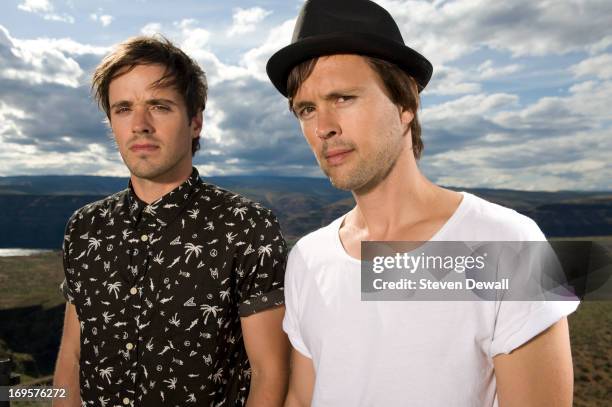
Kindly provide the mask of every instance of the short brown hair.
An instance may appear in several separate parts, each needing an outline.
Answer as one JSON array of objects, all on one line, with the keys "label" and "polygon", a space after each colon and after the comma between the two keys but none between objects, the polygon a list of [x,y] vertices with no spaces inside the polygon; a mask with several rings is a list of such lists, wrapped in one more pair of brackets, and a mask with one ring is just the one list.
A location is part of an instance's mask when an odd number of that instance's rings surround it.
[{"label": "short brown hair", "polygon": [[[129,71],[138,65],[160,64],[166,67],[165,73],[154,85],[158,87],[172,86],[183,96],[187,111],[189,121],[205,109],[207,94],[207,80],[204,72],[197,63],[167,39],[163,37],[138,36],[131,38],[117,46],[115,50],[104,58],[95,70],[92,80],[92,91],[99,106],[110,120],[109,89],[111,81],[117,77],[119,72],[125,68]],[[192,155],[200,148],[199,137],[192,140]]]},{"label": "short brown hair", "polygon": [[[417,160],[420,159],[424,146],[421,137],[421,127],[418,118],[419,96],[419,89],[415,80],[408,74],[396,65],[392,63],[378,58],[367,56],[363,56],[370,66],[377,74],[383,83],[385,92],[392,102],[397,105],[412,112],[414,117],[411,123],[411,127],[412,145],[414,156]],[[318,60],[318,57],[300,63],[293,68],[288,76],[287,85],[287,89],[289,108],[294,114],[293,105],[293,100],[303,82],[310,76]]]}]

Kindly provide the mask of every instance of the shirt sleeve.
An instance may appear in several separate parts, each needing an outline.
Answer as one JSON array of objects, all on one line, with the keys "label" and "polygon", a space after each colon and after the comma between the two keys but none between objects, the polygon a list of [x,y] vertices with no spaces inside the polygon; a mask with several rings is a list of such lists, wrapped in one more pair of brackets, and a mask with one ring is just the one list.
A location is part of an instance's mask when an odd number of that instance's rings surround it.
[{"label": "shirt sleeve", "polygon": [[75,295],[74,276],[74,270],[71,266],[70,258],[71,256],[71,248],[72,236],[78,216],[78,211],[76,211],[68,221],[65,230],[62,246],[63,268],[65,277],[59,287],[60,292],[66,300],[72,304],[74,304]]},{"label": "shirt sleeve", "polygon": [[281,232],[279,224],[276,218],[270,211],[265,216],[259,219],[255,228],[251,241],[246,248],[242,247],[243,253],[243,258],[240,266],[244,275],[238,289],[240,300],[239,313],[242,318],[270,308],[284,304],[284,277],[287,258],[287,251],[286,244]]},{"label": "shirt sleeve", "polygon": [[286,333],[293,347],[302,354],[307,357],[313,359],[305,344],[301,333],[299,320],[300,308],[299,293],[303,292],[304,288],[299,285],[305,272],[305,264],[299,252],[299,248],[296,246],[290,251],[285,278],[285,298],[286,306],[285,315],[283,321],[283,329]]},{"label": "shirt sleeve", "polygon": [[506,301],[501,303],[495,328],[490,350],[490,356],[493,357],[499,354],[507,354],[519,347],[577,309],[579,301]]},{"label": "shirt sleeve", "polygon": [[[573,299],[555,301],[547,300],[499,301],[497,305],[497,311],[493,337],[490,348],[490,358],[500,354],[507,354],[524,344],[563,318],[575,311],[579,304],[579,300]],[[533,272],[532,267],[541,267],[543,259],[539,256],[544,256],[548,251],[538,249],[530,251],[536,255],[527,256],[525,262],[512,263],[519,266],[513,272],[522,274],[512,277],[524,280],[524,284],[530,284],[529,274]],[[546,238],[535,222],[531,221],[524,238],[525,244],[535,243],[535,246],[545,244]],[[541,274],[541,270],[536,271]]]},{"label": "shirt sleeve", "polygon": [[74,305],[74,294],[72,290],[68,285],[68,281],[65,277],[59,287],[60,291],[67,302],[69,302]]}]

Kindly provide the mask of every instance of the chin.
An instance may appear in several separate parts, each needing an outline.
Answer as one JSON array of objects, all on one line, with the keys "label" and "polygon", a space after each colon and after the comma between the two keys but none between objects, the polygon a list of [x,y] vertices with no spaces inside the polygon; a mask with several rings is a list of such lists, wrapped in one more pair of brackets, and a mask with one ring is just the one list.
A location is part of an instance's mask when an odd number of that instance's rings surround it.
[{"label": "chin", "polygon": [[351,191],[352,187],[355,183],[355,176],[358,175],[355,170],[350,168],[345,165],[338,166],[332,166],[320,167],[324,173],[329,179],[331,184],[336,188],[347,191]]},{"label": "chin", "polygon": [[363,192],[370,190],[382,180],[380,176],[375,175],[366,171],[357,170],[352,172],[345,171],[344,174],[336,174],[326,173],[332,185],[338,189],[354,192],[358,191]]},{"label": "chin", "polygon": [[138,163],[141,165],[128,165],[128,169],[130,170],[130,173],[139,178],[144,179],[153,179],[159,177],[169,170],[164,166],[155,165],[151,163]]},{"label": "chin", "polygon": [[360,184],[359,180],[357,180],[351,177],[346,177],[332,176],[328,175],[329,180],[334,187],[338,189],[348,191],[352,191],[359,188]]}]

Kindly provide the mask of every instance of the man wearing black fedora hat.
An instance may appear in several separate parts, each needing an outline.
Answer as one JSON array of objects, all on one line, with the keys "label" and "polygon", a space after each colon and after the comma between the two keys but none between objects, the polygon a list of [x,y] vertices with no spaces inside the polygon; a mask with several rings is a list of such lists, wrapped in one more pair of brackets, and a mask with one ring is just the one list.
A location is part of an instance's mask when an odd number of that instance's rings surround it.
[{"label": "man wearing black fedora hat", "polygon": [[286,406],[569,406],[572,402],[572,364],[566,316],[577,308],[576,301],[558,302],[508,301],[362,302],[360,288],[360,250],[362,241],[540,241],[546,239],[534,221],[516,212],[464,192],[456,192],[436,186],[422,175],[417,164],[423,149],[418,118],[419,94],[428,84],[433,68],[426,58],[405,45],[398,26],[387,11],[370,0],[307,0],[298,16],[291,44],[275,53],[267,63],[267,72],[273,84],[287,99],[320,166],[335,187],[352,191],[357,206],[340,218],[297,241],[289,256],[285,280],[286,313],[282,324],[293,346],[291,377]]}]

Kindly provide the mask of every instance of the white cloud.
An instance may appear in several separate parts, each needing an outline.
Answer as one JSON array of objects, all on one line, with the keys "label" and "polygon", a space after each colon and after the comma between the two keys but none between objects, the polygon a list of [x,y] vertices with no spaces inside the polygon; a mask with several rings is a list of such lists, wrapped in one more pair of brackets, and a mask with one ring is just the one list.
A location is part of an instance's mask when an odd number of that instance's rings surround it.
[{"label": "white cloud", "polygon": [[103,26],[107,26],[110,25],[113,19],[113,16],[109,15],[101,15],[99,18],[99,19]]},{"label": "white cloud", "polygon": [[53,7],[48,0],[25,0],[24,2],[18,5],[18,8],[25,11],[30,12],[38,13],[43,12],[49,12],[53,11]]},{"label": "white cloud", "polygon": [[612,35],[608,35],[603,38],[589,47],[589,53],[594,54],[600,53],[601,52],[605,50],[612,45]]},{"label": "white cloud", "polygon": [[28,114],[23,110],[17,107],[12,106],[1,100],[0,101],[0,137],[4,135],[10,135],[17,138],[24,138],[25,136],[18,122],[20,120],[28,119]]},{"label": "white cloud", "polygon": [[469,67],[456,68],[449,64],[440,64],[434,67],[433,76],[424,94],[445,95],[474,94],[482,91],[483,86],[479,81],[491,79],[502,78],[513,73],[519,72],[523,67],[518,64],[514,64],[503,66],[495,66],[493,61],[489,59],[475,67]]},{"label": "white cloud", "polygon": [[210,31],[200,27],[200,23],[197,20],[189,18],[174,22],[170,27],[165,27],[161,24],[156,22],[148,23],[140,30],[143,35],[153,35],[158,33],[162,33],[175,42],[182,50],[199,63],[206,73],[209,85],[213,86],[221,81],[245,78],[250,75],[249,71],[243,66],[227,64],[221,61],[219,57],[210,50],[210,41],[211,35]]},{"label": "white cloud", "polygon": [[250,32],[255,31],[256,25],[266,17],[272,13],[272,12],[259,7],[255,7],[247,9],[239,8],[234,10],[232,25],[226,34],[231,37],[235,35],[244,34]]},{"label": "white cloud", "polygon": [[181,35],[181,46],[187,54],[195,54],[207,48],[210,37],[210,32],[198,26],[198,21],[194,19],[184,19],[173,24],[180,29]]},{"label": "white cloud", "polygon": [[161,32],[162,30],[162,25],[159,23],[155,22],[151,22],[142,27],[140,31],[142,35],[153,35]]},{"label": "white cloud", "polygon": [[0,173],[5,176],[16,175],[37,175],[42,174],[77,175],[83,174],[126,177],[130,174],[121,160],[119,154],[106,146],[94,143],[83,147],[78,151],[43,151],[32,145],[24,145],[13,143],[7,143],[0,135],[0,141],[4,147],[0,152]]},{"label": "white cloud", "polygon": [[57,21],[69,23],[74,23],[75,21],[74,17],[65,13],[60,15],[61,14],[54,13],[54,7],[52,3],[48,0],[25,0],[24,2],[18,5],[18,8],[23,11],[33,13],[41,16],[43,19],[51,21]]},{"label": "white cloud", "polygon": [[573,137],[543,138],[532,137],[519,143],[500,145],[489,145],[485,142],[424,158],[423,166],[427,174],[440,184],[467,187],[481,187],[504,188],[524,190],[609,190],[610,186],[607,177],[601,175],[612,173],[612,164],[607,156],[612,149],[612,140],[606,132],[589,132],[576,133]]},{"label": "white cloud", "polygon": [[87,54],[101,56],[107,53],[112,47],[92,46],[94,45],[80,43],[70,38],[44,38],[30,39],[26,40],[13,38],[12,42],[18,47],[29,49],[39,49],[48,50],[52,49],[62,53],[68,54],[76,56],[89,55]]},{"label": "white cloud", "polygon": [[429,121],[435,121],[458,118],[468,116],[481,116],[496,110],[504,108],[513,108],[518,106],[518,97],[511,94],[500,93],[496,94],[483,94],[467,95],[454,100],[423,109],[421,114],[424,120]]},{"label": "white cloud", "polygon": [[608,53],[586,59],[577,64],[569,68],[577,77],[588,76],[594,76],[603,79],[608,79],[612,78],[612,54]]},{"label": "white cloud", "polygon": [[206,72],[209,85],[214,86],[215,84],[225,80],[234,80],[239,78],[248,76],[247,70],[242,67],[226,64],[219,59],[210,49],[210,42],[211,32],[200,27],[198,21],[194,19],[185,19],[180,21],[173,23],[174,30],[170,32],[170,37],[175,39],[178,46],[191,57],[195,59],[202,67]]},{"label": "white cloud", "polygon": [[54,83],[71,87],[77,87],[83,72],[78,63],[72,58],[57,48],[40,46],[40,42],[20,41],[12,38],[6,29],[0,25],[0,47],[5,49],[11,57],[0,60],[0,77],[13,80],[24,81],[31,84]]},{"label": "white cloud", "polygon": [[271,29],[266,39],[263,44],[246,52],[243,56],[241,63],[249,72],[255,78],[262,81],[269,82],[265,69],[267,61],[273,54],[284,46],[289,45],[296,20],[292,19],[284,22],[280,25]]},{"label": "white cloud", "polygon": [[425,91],[428,94],[453,95],[480,92],[481,88],[481,85],[472,81],[471,80],[470,74],[467,70],[463,70],[444,65],[440,65],[434,69],[433,77]]},{"label": "white cloud", "polygon": [[505,76],[510,74],[515,73],[522,69],[522,66],[518,64],[514,64],[503,66],[494,66],[494,62],[491,60],[487,60],[478,66],[477,70],[479,74],[479,79],[490,79]]},{"label": "white cloud", "polygon": [[104,27],[105,27],[111,24],[114,18],[112,15],[104,14],[99,14],[94,13],[90,14],[90,19],[94,21],[99,22]]},{"label": "white cloud", "polygon": [[394,15],[407,44],[420,51],[436,64],[452,61],[483,47],[509,52],[514,56],[565,54],[574,51],[587,51],[597,42],[609,35],[610,16],[612,15],[612,2],[605,0],[584,1],[572,0],[551,3],[542,1],[518,0],[511,2],[493,2],[486,0],[466,0],[450,2],[431,2],[408,0],[380,0],[381,4]]},{"label": "white cloud", "polygon": [[72,24],[75,22],[75,18],[67,14],[60,15],[58,14],[46,14],[41,17],[46,20],[64,22]]},{"label": "white cloud", "polygon": [[226,115],[223,109],[218,108],[216,101],[213,99],[208,101],[204,114],[205,127],[202,136],[204,140],[213,142],[217,145],[222,145],[229,140],[223,138],[222,122],[226,119]]},{"label": "white cloud", "polygon": [[495,121],[502,125],[518,129],[533,130],[545,130],[549,137],[563,136],[568,133],[591,128],[595,129],[608,126],[612,119],[612,112],[609,108],[609,102],[612,98],[612,81],[594,82],[593,80],[570,86],[569,95],[561,97],[546,96],[519,111],[508,111],[499,113],[495,117]]},{"label": "white cloud", "polygon": [[[104,48],[81,44],[69,39],[57,39],[41,38],[33,40],[22,40],[11,37],[6,29],[0,25],[0,97],[0,141],[3,147],[0,152],[0,173],[13,173],[17,171],[44,172],[47,164],[51,168],[68,164],[67,157],[77,163],[77,168],[91,172],[96,171],[95,164],[102,162],[92,158],[93,152],[83,159],[76,153],[90,151],[90,145],[108,142],[100,115],[90,97],[83,69],[76,60],[88,62],[104,52]],[[80,162],[90,164],[87,168],[80,166]],[[72,167],[63,170],[73,171]]]},{"label": "white cloud", "polygon": [[53,137],[53,129],[42,133],[40,138],[32,140],[30,130],[25,123],[30,123],[40,120],[43,127],[48,118],[41,117],[44,113],[33,108],[29,113],[19,106],[10,104],[0,99],[0,143],[3,147],[0,151],[0,174],[6,175],[44,174],[85,174],[126,175],[126,171],[120,160],[119,156],[108,139],[101,137],[102,143],[95,141],[84,143],[76,137],[65,135],[58,138],[67,145],[73,144],[78,146],[77,151],[64,151],[60,148],[56,151],[51,151],[43,146]]},{"label": "white cloud", "polygon": [[515,94],[469,95],[424,109],[421,116],[424,130],[425,154],[422,164],[425,173],[438,183],[468,187],[481,186],[533,190],[555,190],[564,189],[583,190],[610,189],[609,179],[605,174],[612,173],[610,125],[612,121],[612,113],[607,106],[612,97],[612,81],[587,81],[570,87],[568,93],[561,96],[544,96],[529,104],[524,106]]},{"label": "white cloud", "polygon": [[[424,94],[425,107],[420,113],[424,131],[425,155],[421,165],[427,175],[441,184],[526,189],[610,189],[612,138],[610,134],[612,112],[607,108],[612,97],[612,76],[609,71],[612,36],[604,33],[601,15],[605,15],[608,6],[597,0],[581,5],[575,0],[548,7],[521,0],[507,3],[479,0],[433,1],[380,0],[399,21],[406,42],[434,62],[434,77]],[[278,26],[270,28],[265,17],[239,19],[235,9],[232,28],[212,24],[196,13],[172,23],[152,22],[141,27],[142,34],[163,33],[198,61],[206,71],[210,86],[201,150],[196,157],[196,165],[206,174],[280,173],[290,175],[321,175],[293,117],[287,112],[286,101],[271,87],[264,68],[271,54],[289,43],[296,19],[280,20]],[[25,40],[13,38],[0,27],[0,138],[0,174],[15,174],[18,162],[26,162],[21,173],[83,173],[105,175],[126,175],[126,170],[108,139],[99,114],[88,96],[86,73],[110,48],[82,44],[71,39],[40,38]],[[40,15],[56,13],[50,2],[30,3],[28,7]],[[112,31],[123,32],[126,23],[117,15]],[[538,56],[570,53],[568,57],[549,59]],[[95,14],[97,23],[105,13],[98,8]],[[569,21],[568,10],[574,10],[574,21]],[[94,30],[101,31],[100,24],[89,24]],[[542,74],[554,69],[555,75]],[[252,34],[240,36],[244,29]]]},{"label": "white cloud", "polygon": [[287,20],[278,26],[271,28],[262,44],[245,52],[237,64],[229,64],[222,61],[211,49],[211,32],[203,28],[198,20],[190,18],[174,22],[171,27],[165,27],[159,23],[153,22],[146,25],[140,30],[143,34],[148,35],[163,32],[185,51],[188,55],[197,60],[206,71],[210,86],[227,80],[239,80],[251,77],[263,82],[268,86],[269,82],[265,69],[268,58],[275,52],[282,47],[289,44],[296,19]]}]

